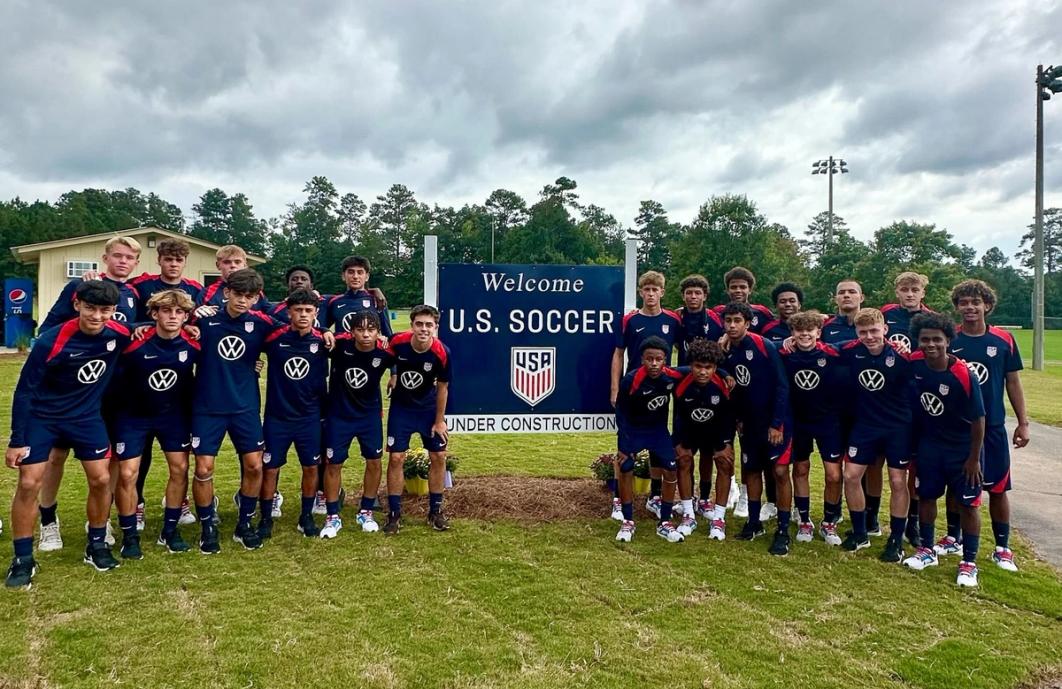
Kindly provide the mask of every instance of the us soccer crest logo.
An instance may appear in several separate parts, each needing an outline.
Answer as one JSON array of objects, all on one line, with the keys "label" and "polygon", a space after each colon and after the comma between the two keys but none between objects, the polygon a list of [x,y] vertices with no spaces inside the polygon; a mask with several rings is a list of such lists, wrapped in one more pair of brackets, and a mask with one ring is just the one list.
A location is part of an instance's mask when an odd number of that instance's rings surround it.
[{"label": "us soccer crest logo", "polygon": [[556,347],[512,347],[511,352],[511,389],[516,396],[533,407],[548,397],[554,392],[556,384]]}]

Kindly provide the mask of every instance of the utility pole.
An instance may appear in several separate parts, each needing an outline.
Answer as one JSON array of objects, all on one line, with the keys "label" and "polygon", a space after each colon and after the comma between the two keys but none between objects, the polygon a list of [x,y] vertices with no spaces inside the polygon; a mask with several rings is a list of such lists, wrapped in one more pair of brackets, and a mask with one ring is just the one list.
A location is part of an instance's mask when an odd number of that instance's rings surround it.
[{"label": "utility pole", "polygon": [[834,159],[831,155],[828,159],[816,161],[813,165],[812,174],[824,174],[828,175],[828,230],[827,243],[832,243],[833,237],[833,181],[832,179],[834,174],[844,174],[848,173],[847,165],[846,161],[839,159]]},{"label": "utility pole", "polygon": [[1036,80],[1036,141],[1035,186],[1034,256],[1033,328],[1033,369],[1039,371],[1044,369],[1044,247],[1043,224],[1043,165],[1044,161],[1043,142],[1043,102],[1050,99],[1053,93],[1062,93],[1062,66],[1050,66],[1046,68],[1038,64]]}]

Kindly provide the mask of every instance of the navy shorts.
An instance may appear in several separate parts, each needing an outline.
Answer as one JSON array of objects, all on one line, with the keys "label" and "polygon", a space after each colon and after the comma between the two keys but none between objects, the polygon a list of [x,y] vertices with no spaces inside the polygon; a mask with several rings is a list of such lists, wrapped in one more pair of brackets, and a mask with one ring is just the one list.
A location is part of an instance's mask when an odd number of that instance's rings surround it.
[{"label": "navy shorts", "polygon": [[59,420],[31,417],[27,426],[26,444],[29,448],[29,455],[22,460],[21,464],[33,464],[47,461],[50,452],[53,448],[72,449],[76,458],[85,461],[103,459],[111,457],[110,442],[105,423],[99,416],[80,419],[67,419]]},{"label": "navy shorts", "polygon": [[413,409],[400,407],[393,404],[390,408],[387,423],[387,451],[397,453],[407,452],[411,436],[415,433],[420,435],[424,448],[430,452],[440,452],[446,449],[447,444],[444,439],[433,433],[431,429],[435,419],[435,411],[434,407],[426,409]]},{"label": "navy shorts", "polygon": [[983,464],[984,471],[983,486],[989,493],[1002,493],[1011,490],[1010,438],[1004,425],[1000,424],[986,427],[983,446],[984,459]]},{"label": "navy shorts", "polygon": [[115,455],[119,461],[141,456],[146,448],[151,438],[157,438],[161,447],[164,452],[189,452],[191,444],[191,419],[184,415],[168,415],[145,417],[118,415],[113,424],[112,437]]},{"label": "navy shorts", "polygon": [[[968,449],[942,448],[930,443],[924,443],[919,446],[916,473],[916,491],[920,499],[937,500],[949,490],[952,496],[963,506],[976,507],[981,505],[982,486],[968,484],[963,473],[962,468],[968,456]],[[985,458],[982,452],[981,465],[983,470]]]},{"label": "navy shorts", "polygon": [[767,428],[747,430],[740,436],[741,470],[747,472],[760,472],[773,469],[775,465],[787,465],[791,463],[793,440],[789,425],[784,429],[782,444],[776,445],[769,443]]},{"label": "navy shorts", "polygon": [[263,468],[268,469],[278,469],[286,464],[288,451],[294,445],[300,464],[305,467],[315,466],[320,463],[322,442],[322,422],[319,418],[311,417],[303,420],[291,421],[271,419],[267,417],[263,425],[265,444],[265,451],[263,455]]},{"label": "navy shorts", "polygon": [[808,462],[813,451],[813,445],[817,444],[822,461],[829,463],[840,463],[844,455],[844,442],[841,425],[839,419],[834,419],[814,424],[795,424],[793,442],[793,462]]},{"label": "navy shorts", "polygon": [[324,443],[326,460],[328,464],[343,464],[349,456],[350,447],[354,439],[357,438],[362,458],[369,460],[379,460],[383,452],[383,424],[380,410],[371,410],[358,419],[342,416],[330,416],[325,423]]},{"label": "navy shorts", "polygon": [[848,445],[845,461],[864,466],[872,466],[880,456],[884,456],[890,469],[909,469],[912,456],[910,430],[906,425],[887,429],[853,429]]},{"label": "navy shorts", "polygon": [[673,444],[676,448],[680,445],[691,452],[692,455],[698,455],[702,458],[707,459],[712,459],[717,449],[715,440],[711,438],[683,437],[673,434],[672,439]]},{"label": "navy shorts", "polygon": [[622,429],[617,432],[617,445],[619,452],[632,458],[643,450],[648,451],[651,467],[672,471],[677,470],[677,460],[671,436],[666,427],[657,429],[646,429],[634,428]]},{"label": "navy shorts", "polygon": [[191,445],[195,455],[217,456],[224,436],[227,431],[237,453],[241,455],[264,450],[265,443],[261,421],[257,411],[249,411],[232,414],[192,414],[192,434]]}]

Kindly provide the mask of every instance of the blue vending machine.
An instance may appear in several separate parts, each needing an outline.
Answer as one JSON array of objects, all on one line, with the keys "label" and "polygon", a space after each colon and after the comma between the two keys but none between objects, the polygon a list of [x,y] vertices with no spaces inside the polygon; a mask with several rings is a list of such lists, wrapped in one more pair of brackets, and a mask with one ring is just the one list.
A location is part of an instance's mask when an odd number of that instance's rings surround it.
[{"label": "blue vending machine", "polygon": [[33,303],[33,284],[30,278],[7,278],[4,282],[4,347],[15,348],[21,342],[27,345],[34,336]]}]

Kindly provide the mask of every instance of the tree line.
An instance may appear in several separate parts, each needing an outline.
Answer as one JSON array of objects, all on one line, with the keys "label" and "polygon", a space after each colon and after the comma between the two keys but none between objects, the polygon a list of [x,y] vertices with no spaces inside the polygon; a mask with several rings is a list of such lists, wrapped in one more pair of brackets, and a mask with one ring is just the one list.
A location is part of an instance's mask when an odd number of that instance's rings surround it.
[{"label": "tree line", "polygon": [[[1030,326],[1032,230],[1023,236],[1016,266],[995,246],[981,255],[935,225],[899,220],[876,230],[868,241],[856,239],[842,217],[834,214],[831,234],[828,213],[819,213],[798,236],[782,224],[772,223],[746,195],[711,196],[688,223],[673,220],[661,202],[644,200],[629,226],[600,206],[580,200],[575,181],[564,176],[544,186],[535,199],[527,200],[511,190],[496,189],[481,203],[455,207],[424,203],[405,185],[395,184],[369,203],[353,193],[341,193],[327,177],[315,176],[304,185],[302,197],[277,218],[257,218],[248,195],[210,188],[187,213],[155,194],[131,188],[122,190],[84,189],[63,194],[57,201],[0,200],[0,276],[35,276],[35,267],[16,264],[9,248],[13,246],[152,224],[220,244],[234,243],[269,260],[261,269],[270,295],[285,294],[284,270],[298,263],[314,269],[318,289],[324,294],[343,290],[337,267],[344,256],[357,253],[369,258],[373,266],[372,283],[385,291],[393,307],[418,303],[422,294],[423,235],[438,235],[440,262],[487,263],[493,254],[496,263],[621,264],[626,237],[639,239],[639,270],[658,269],[670,277],[666,304],[679,305],[678,279],[689,273],[704,273],[712,287],[713,301],[722,300],[721,277],[732,265],[746,265],[758,275],[756,301],[769,302],[770,287],[786,279],[804,286],[806,306],[830,311],[833,286],[843,278],[856,278],[864,287],[869,305],[893,301],[892,278],[904,269],[929,275],[928,305],[946,310],[951,286],[968,275],[984,279],[999,292],[1001,304],[992,320],[1001,324]],[[1052,208],[1045,212],[1046,314],[1062,316],[1062,208]],[[142,267],[150,272],[153,258],[147,256]]]}]

